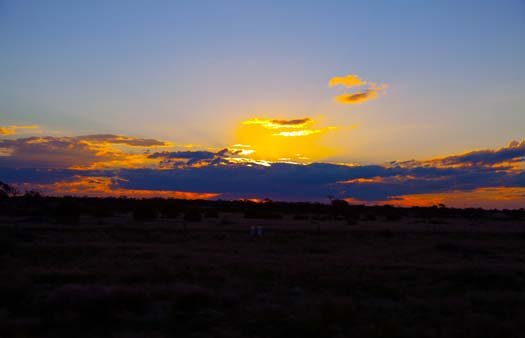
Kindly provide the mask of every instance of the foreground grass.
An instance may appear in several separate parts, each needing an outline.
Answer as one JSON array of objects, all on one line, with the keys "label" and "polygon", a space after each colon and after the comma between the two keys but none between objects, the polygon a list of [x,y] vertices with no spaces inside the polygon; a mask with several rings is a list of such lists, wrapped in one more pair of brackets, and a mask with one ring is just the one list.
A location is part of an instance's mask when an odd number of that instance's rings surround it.
[{"label": "foreground grass", "polygon": [[[75,226],[25,222],[21,219],[3,219],[0,258],[0,337],[7,337],[376,337],[523,337],[525,333],[525,251],[525,238],[522,221],[500,223],[493,220],[439,220],[425,221],[409,219],[393,222],[371,221],[350,225],[344,221],[282,218],[277,220],[246,219],[236,214],[222,214],[217,218],[186,224],[182,218],[138,222],[123,216],[100,219],[84,218]],[[266,233],[260,239],[248,236],[249,226],[263,225]]]}]

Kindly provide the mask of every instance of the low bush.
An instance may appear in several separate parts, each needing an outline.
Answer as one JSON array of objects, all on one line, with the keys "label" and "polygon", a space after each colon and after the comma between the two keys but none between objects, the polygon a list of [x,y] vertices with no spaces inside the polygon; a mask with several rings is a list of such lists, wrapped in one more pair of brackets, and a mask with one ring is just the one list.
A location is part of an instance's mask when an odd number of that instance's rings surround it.
[{"label": "low bush", "polygon": [[62,224],[66,224],[70,225],[77,224],[80,218],[81,211],[77,203],[73,199],[64,198],[57,206],[55,210],[55,219],[57,223]]},{"label": "low bush", "polygon": [[200,211],[201,210],[194,209],[192,210],[188,210],[184,215],[184,220],[188,222],[201,222],[202,220],[202,215]]}]

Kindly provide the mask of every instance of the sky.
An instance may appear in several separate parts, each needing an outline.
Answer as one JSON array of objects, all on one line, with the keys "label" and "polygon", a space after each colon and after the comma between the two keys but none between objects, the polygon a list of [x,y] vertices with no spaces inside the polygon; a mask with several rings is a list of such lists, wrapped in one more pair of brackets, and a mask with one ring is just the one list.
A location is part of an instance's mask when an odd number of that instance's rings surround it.
[{"label": "sky", "polygon": [[0,179],[23,189],[35,189],[48,194],[156,196],[190,198],[261,198],[326,201],[328,196],[369,204],[481,206],[503,208],[525,207],[525,5],[524,1],[170,1],[28,1],[0,0]]}]

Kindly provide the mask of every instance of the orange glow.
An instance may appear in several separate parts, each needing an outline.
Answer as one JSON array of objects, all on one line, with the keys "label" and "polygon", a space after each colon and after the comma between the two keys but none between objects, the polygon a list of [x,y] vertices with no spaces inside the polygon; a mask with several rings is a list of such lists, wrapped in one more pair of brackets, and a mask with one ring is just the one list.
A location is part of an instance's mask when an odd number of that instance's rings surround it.
[{"label": "orange glow", "polygon": [[158,160],[148,158],[148,154],[143,152],[136,153],[144,149],[164,148],[174,146],[169,142],[162,142],[154,140],[142,139],[117,135],[107,139],[101,139],[86,137],[88,139],[81,139],[79,143],[87,146],[91,150],[97,152],[94,154],[102,159],[99,161],[95,161],[87,165],[79,165],[71,166],[70,169],[83,170],[122,168],[133,168],[158,167]]},{"label": "orange glow", "polygon": [[61,181],[50,184],[25,184],[19,185],[19,188],[29,190],[36,190],[46,195],[55,196],[63,196],[67,195],[76,196],[99,197],[111,197],[126,196],[136,198],[150,198],[157,197],[183,199],[210,199],[221,195],[217,193],[200,193],[179,191],[157,190],[144,190],[120,188],[112,186],[112,179],[107,177],[94,177],[74,176],[74,180],[70,181]]},{"label": "orange glow", "polygon": [[[115,169],[122,168],[130,169],[137,168],[152,168],[163,169],[158,167],[158,159],[149,159],[146,154],[128,154],[121,152],[123,153],[112,153],[109,160],[104,160],[93,162],[87,165],[74,165],[68,169],[81,170]],[[97,156],[107,156],[109,153],[97,153]]]},{"label": "orange glow", "polygon": [[468,191],[452,191],[440,193],[415,194],[395,196],[387,200],[370,202],[361,201],[351,198],[345,199],[350,203],[360,203],[374,205],[382,205],[387,204],[404,207],[421,206],[431,206],[440,204],[444,204],[448,206],[461,208],[470,207],[499,208],[499,209],[508,208],[525,208],[525,187],[486,187]]}]

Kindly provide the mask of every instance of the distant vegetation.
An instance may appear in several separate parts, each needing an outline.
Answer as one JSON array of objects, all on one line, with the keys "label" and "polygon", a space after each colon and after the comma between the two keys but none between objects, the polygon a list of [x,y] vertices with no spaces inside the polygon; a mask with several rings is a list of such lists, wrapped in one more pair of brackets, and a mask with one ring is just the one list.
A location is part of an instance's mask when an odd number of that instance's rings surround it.
[{"label": "distant vegetation", "polygon": [[363,222],[380,221],[395,222],[407,217],[426,219],[455,218],[472,218],[525,219],[525,209],[505,210],[489,210],[478,208],[457,209],[447,207],[441,204],[436,206],[403,208],[388,205],[380,206],[353,205],[343,200],[333,199],[330,204],[303,202],[282,202],[266,200],[262,203],[245,200],[224,201],[167,199],[162,198],[140,199],[121,197],[96,198],[92,197],[47,197],[31,190],[23,194],[17,194],[16,189],[0,181],[0,213],[7,216],[23,216],[51,220],[64,224],[76,224],[82,215],[100,218],[129,214],[135,221],[141,221],[162,218],[175,218],[182,216],[186,222],[199,222],[204,218],[217,218],[222,213],[242,213],[246,219],[261,219],[276,220],[288,217],[298,220],[345,220],[350,226]]}]

